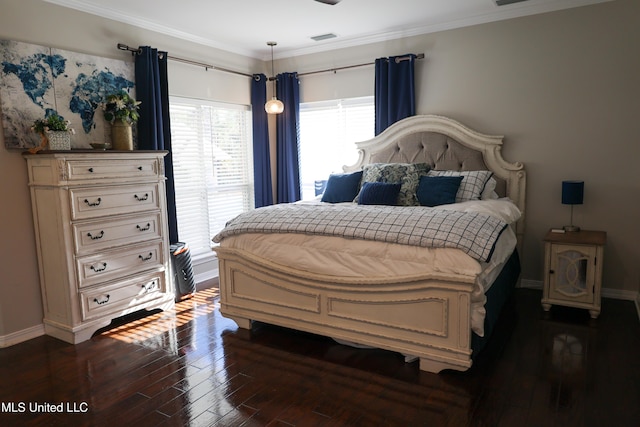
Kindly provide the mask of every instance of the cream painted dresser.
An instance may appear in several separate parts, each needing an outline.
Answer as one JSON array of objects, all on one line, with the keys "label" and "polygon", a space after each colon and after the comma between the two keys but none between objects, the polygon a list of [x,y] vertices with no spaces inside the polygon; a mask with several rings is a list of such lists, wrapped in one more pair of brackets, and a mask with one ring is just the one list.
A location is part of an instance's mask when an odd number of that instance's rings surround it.
[{"label": "cream painted dresser", "polygon": [[95,331],[109,324],[112,319],[141,309],[170,308],[174,305],[174,293],[168,272],[169,266],[164,167],[165,152],[151,151],[56,151],[24,155],[27,162],[36,240],[46,333],[70,343],[78,343],[89,339]]}]

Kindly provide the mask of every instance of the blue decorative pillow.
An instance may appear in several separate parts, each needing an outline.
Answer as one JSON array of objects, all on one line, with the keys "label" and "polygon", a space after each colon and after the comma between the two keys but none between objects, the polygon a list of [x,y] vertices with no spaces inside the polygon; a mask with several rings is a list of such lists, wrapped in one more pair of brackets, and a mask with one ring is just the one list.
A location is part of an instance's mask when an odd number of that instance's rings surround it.
[{"label": "blue decorative pillow", "polygon": [[334,174],[330,175],[324,192],[321,199],[322,202],[334,203],[347,202],[352,202],[357,195],[360,187],[360,183],[363,171],[358,171],[347,174]]},{"label": "blue decorative pillow", "polygon": [[401,187],[400,183],[367,182],[365,182],[360,191],[358,198],[358,204],[363,205],[389,205],[393,206],[398,204],[398,198]]},{"label": "blue decorative pillow", "polygon": [[471,171],[453,171],[431,170],[426,174],[429,176],[461,176],[464,178],[459,188],[456,198],[456,202],[462,202],[472,200],[480,200],[485,187],[493,174],[492,172],[487,170]]},{"label": "blue decorative pillow", "polygon": [[446,204],[455,203],[458,190],[464,177],[462,176],[421,176],[419,184],[416,193],[418,199],[421,205],[431,207]]}]

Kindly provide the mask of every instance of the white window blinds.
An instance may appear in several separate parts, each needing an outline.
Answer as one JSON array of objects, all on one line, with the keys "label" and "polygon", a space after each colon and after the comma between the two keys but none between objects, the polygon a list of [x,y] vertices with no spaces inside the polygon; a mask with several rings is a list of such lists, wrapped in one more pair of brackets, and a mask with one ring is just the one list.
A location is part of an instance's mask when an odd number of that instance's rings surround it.
[{"label": "white window blinds", "polygon": [[310,199],[315,197],[314,182],[327,179],[331,173],[343,173],[343,165],[353,165],[358,159],[358,154],[356,149],[355,142],[373,138],[375,133],[374,96],[368,97],[305,103],[300,104],[300,173],[303,199]]},{"label": "white window blinds", "polygon": [[229,104],[214,103],[200,100],[170,97],[170,114],[178,231],[180,240],[187,243],[193,256],[211,254],[211,238],[224,227],[226,222],[241,213],[253,208],[253,166],[251,144],[251,120],[249,107]]}]

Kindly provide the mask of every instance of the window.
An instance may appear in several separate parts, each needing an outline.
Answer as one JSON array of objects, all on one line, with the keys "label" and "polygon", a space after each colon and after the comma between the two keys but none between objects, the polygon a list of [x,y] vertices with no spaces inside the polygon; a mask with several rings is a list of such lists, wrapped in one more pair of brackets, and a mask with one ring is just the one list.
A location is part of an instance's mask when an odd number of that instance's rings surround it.
[{"label": "window", "polygon": [[357,162],[358,158],[355,142],[373,138],[375,133],[374,97],[364,97],[339,100],[305,103],[300,104],[300,175],[303,199],[310,199],[315,197],[315,181],[326,180],[331,173],[343,173],[343,165],[351,165]]},{"label": "window", "polygon": [[187,243],[194,258],[204,255],[213,255],[211,248],[211,238],[224,227],[226,222],[242,212],[252,209],[254,204],[253,183],[253,168],[251,144],[251,115],[249,107],[230,104],[216,103],[200,100],[170,97],[170,113],[178,230],[180,240]]}]

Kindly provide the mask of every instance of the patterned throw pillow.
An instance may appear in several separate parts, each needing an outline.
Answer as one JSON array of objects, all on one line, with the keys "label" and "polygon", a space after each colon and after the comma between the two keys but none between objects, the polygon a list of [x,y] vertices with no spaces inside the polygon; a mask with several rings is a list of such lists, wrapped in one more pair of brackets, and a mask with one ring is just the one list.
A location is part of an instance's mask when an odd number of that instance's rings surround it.
[{"label": "patterned throw pillow", "polygon": [[[366,182],[401,183],[400,192],[398,196],[397,204],[400,206],[418,206],[419,202],[416,195],[416,191],[419,183],[420,177],[426,175],[429,170],[429,165],[424,163],[413,164],[407,163],[372,163],[363,167],[362,186]],[[358,201],[357,197],[354,201]]]},{"label": "patterned throw pillow", "polygon": [[493,174],[491,171],[481,170],[483,171],[451,171],[431,170],[426,174],[429,176],[462,176],[464,177],[461,183],[456,196],[456,203],[472,200],[480,200],[483,191],[487,183]]}]

